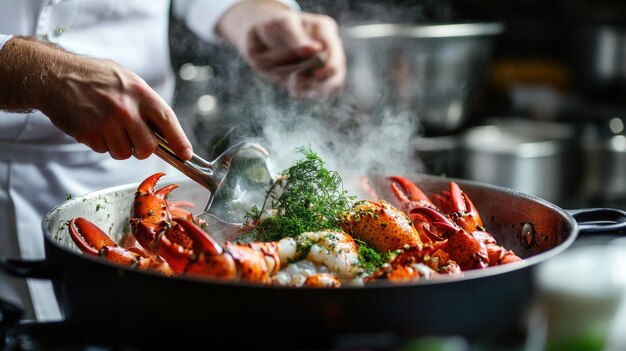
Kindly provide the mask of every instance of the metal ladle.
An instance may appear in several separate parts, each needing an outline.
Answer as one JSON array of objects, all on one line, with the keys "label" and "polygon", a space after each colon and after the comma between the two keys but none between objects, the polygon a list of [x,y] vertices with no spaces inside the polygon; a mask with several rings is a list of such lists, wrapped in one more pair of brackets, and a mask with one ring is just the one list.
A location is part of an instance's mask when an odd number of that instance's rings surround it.
[{"label": "metal ladle", "polygon": [[[155,154],[190,178],[209,190],[210,195],[204,212],[198,216],[209,223],[209,227],[216,226],[232,232],[241,228],[241,223],[247,210],[254,205],[260,206],[268,190],[275,178],[269,167],[269,152],[261,146],[252,142],[241,142],[230,147],[210,163],[194,153],[190,160],[184,161],[176,155],[166,140],[152,128],[158,139],[159,144]],[[225,233],[226,238],[233,235]]]}]

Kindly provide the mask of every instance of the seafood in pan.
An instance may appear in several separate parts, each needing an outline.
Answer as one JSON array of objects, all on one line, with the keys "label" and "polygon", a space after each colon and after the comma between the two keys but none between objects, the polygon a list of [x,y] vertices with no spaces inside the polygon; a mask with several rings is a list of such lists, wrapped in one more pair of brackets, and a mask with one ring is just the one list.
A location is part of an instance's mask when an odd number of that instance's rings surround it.
[{"label": "seafood in pan", "polygon": [[130,232],[121,243],[115,242],[95,224],[82,217],[69,220],[69,235],[83,253],[102,257],[109,261],[171,276],[182,275],[257,284],[302,287],[325,287],[362,286],[381,281],[400,283],[459,276],[468,270],[513,263],[522,260],[515,253],[499,245],[483,225],[478,210],[458,185],[451,180],[448,191],[428,196],[415,184],[400,175],[386,178],[393,195],[391,199],[359,200],[347,195],[336,172],[328,171],[320,157],[309,151],[304,159],[285,171],[269,191],[263,208],[252,208],[245,219],[240,238],[220,244],[211,237],[211,230],[203,221],[193,215],[189,202],[168,202],[168,195],[178,187],[175,183],[156,189],[162,173],[153,174],[140,184],[131,205]]}]

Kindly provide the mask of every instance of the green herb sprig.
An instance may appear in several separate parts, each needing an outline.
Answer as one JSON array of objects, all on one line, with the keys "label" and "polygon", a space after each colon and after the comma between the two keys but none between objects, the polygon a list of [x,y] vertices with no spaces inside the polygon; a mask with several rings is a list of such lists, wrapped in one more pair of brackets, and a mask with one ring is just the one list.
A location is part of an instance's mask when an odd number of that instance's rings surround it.
[{"label": "green herb sprig", "polygon": [[[279,240],[287,236],[294,237],[304,232],[331,229],[338,229],[338,222],[341,213],[349,210],[355,198],[347,195],[347,191],[343,187],[342,179],[337,172],[326,169],[323,160],[309,148],[296,149],[303,154],[304,158],[296,162],[295,165],[283,171],[279,180],[270,190],[261,209],[255,207],[246,213],[246,223],[252,223],[257,240],[270,241]],[[272,209],[272,215],[264,217],[265,209]]]}]

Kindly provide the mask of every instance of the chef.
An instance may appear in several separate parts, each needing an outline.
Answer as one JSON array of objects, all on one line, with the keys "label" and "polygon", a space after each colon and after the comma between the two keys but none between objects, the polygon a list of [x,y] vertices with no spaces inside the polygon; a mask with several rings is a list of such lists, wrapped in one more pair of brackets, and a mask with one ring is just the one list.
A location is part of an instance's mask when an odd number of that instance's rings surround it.
[{"label": "chef", "polygon": [[[176,153],[183,159],[191,158],[192,147],[169,104],[174,88],[174,78],[169,60],[168,21],[170,10],[202,39],[232,45],[259,74],[287,90],[292,97],[322,99],[341,89],[345,75],[345,59],[335,22],[328,17],[300,11],[293,0],[202,0],[192,1],[140,0],[113,1],[103,0],[0,0],[0,256],[38,259],[44,256],[41,220],[47,212],[67,198],[111,186],[139,181],[157,171],[176,172],[153,155],[158,143],[145,122],[151,122],[160,129]],[[50,282],[31,279],[24,281],[0,273],[0,298],[22,305],[27,319],[56,320],[61,317]],[[289,70],[296,63],[323,56],[323,63],[311,73]]]}]

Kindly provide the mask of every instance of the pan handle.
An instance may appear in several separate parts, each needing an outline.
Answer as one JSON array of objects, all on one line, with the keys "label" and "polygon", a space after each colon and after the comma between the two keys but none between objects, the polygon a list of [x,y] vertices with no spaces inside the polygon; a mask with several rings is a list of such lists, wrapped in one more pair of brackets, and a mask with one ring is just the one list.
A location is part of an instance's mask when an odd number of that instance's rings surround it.
[{"label": "pan handle", "polygon": [[11,275],[24,278],[47,279],[52,280],[56,280],[61,277],[60,270],[55,264],[45,260],[31,260],[9,259],[0,256],[0,270],[1,270]]},{"label": "pan handle", "polygon": [[579,233],[583,235],[592,234],[601,234],[622,235],[626,234],[626,211],[610,208],[588,208],[588,209],[566,210],[577,222],[579,226]]}]

